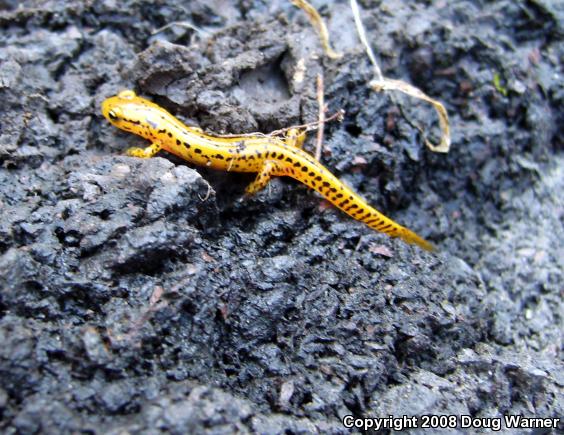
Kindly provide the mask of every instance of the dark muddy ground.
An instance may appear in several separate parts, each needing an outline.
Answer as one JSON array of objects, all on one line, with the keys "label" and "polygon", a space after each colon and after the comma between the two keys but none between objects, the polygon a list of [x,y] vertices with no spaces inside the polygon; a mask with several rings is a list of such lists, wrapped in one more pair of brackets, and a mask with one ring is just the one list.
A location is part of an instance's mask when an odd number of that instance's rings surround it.
[{"label": "dark muddy ground", "polygon": [[[356,39],[347,2],[313,2],[327,20],[335,47],[346,55],[337,62],[325,59],[305,15],[285,1],[122,1],[80,2],[0,1],[0,432],[5,433],[224,433],[232,431],[270,433],[345,433],[341,418],[444,414],[498,417],[507,414],[562,417],[562,298],[564,186],[561,132],[564,91],[562,73],[564,10],[559,2],[546,0],[512,1],[361,1],[364,23],[387,76],[407,80],[445,103],[451,116],[453,147],[447,156],[425,150],[420,134],[401,114],[437,134],[433,109],[400,96],[378,95],[366,89],[372,70]],[[323,71],[329,111],[346,110],[344,122],[327,125],[323,163],[380,209],[437,244],[442,251],[433,255],[378,234],[323,203],[319,196],[294,181],[280,178],[254,199],[240,200],[250,176],[196,169],[167,154],[147,161],[122,156],[126,147],[144,145],[143,140],[117,131],[100,116],[100,102],[129,86],[160,103],[185,121],[219,133],[267,131],[317,119],[315,80]],[[153,31],[173,21],[187,21],[202,31],[176,25],[154,35]],[[295,79],[300,63],[306,66],[303,81]]]}]

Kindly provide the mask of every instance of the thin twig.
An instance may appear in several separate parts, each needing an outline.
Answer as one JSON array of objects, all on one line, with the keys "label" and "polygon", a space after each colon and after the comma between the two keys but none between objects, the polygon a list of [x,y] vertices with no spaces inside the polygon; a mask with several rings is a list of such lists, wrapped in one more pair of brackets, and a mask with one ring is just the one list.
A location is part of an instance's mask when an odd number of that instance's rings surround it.
[{"label": "thin twig", "polygon": [[324,101],[324,82],[323,73],[319,73],[317,76],[317,99],[319,107],[318,127],[317,132],[317,138],[315,152],[315,159],[320,162],[322,149],[324,132],[325,114],[327,108],[326,107]]},{"label": "thin twig", "polygon": [[201,34],[207,35],[211,34],[209,32],[189,22],[185,21],[175,21],[167,24],[153,31],[152,34],[153,35],[157,34],[174,26],[182,27],[186,28],[191,29]]},{"label": "thin twig", "polygon": [[[319,128],[319,120],[314,122],[306,123],[307,124],[294,125],[273,131],[267,134],[260,132],[245,133],[231,134],[218,134],[212,133],[213,136],[219,138],[234,138],[257,137],[257,136],[266,138],[278,136],[282,135],[289,131],[294,129],[301,130],[310,131],[315,130]],[[325,118],[324,122],[327,123],[336,120],[341,123],[344,118],[345,112],[343,109],[341,109],[334,113],[330,116]]]},{"label": "thin twig", "polygon": [[[314,130],[319,128],[319,121],[308,123],[300,125],[292,126],[277,130],[274,131],[268,134],[268,136],[278,136],[283,134],[290,130],[294,129],[298,129],[308,131]],[[335,120],[342,122],[345,112],[343,109],[341,109],[325,119],[325,123]]]},{"label": "thin twig", "polygon": [[199,199],[203,202],[207,201],[211,195],[212,189],[210,185],[208,183],[208,189],[206,195],[202,198],[198,192],[198,195]]}]

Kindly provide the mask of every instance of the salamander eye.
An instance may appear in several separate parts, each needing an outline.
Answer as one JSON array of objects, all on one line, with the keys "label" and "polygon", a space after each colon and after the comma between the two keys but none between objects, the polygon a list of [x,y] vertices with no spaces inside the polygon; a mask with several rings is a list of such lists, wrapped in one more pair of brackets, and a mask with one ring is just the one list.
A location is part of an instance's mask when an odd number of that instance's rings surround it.
[{"label": "salamander eye", "polygon": [[114,111],[112,110],[111,109],[108,113],[109,118],[114,121],[118,119],[118,117]]}]

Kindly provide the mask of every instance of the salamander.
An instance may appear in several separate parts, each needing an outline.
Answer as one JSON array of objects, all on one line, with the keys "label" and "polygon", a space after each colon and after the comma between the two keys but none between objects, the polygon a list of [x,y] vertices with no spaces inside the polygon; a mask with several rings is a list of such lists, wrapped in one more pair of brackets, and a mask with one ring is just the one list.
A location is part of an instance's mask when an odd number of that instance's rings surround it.
[{"label": "salamander", "polygon": [[393,237],[398,237],[409,243],[415,244],[426,250],[435,250],[434,246],[412,231],[398,224],[375,209],[337,178],[327,169],[310,155],[301,149],[306,134],[297,130],[292,130],[284,137],[270,136],[266,135],[216,136],[204,133],[200,128],[186,126],[166,110],[154,103],[137,95],[131,90],[125,90],[107,99],[102,104],[102,113],[109,122],[120,129],[133,133],[152,142],[145,148],[131,148],[126,151],[129,156],[148,158],[153,156],[162,149],[194,164],[225,171],[258,173],[255,180],[246,188],[246,194],[253,194],[264,188],[273,176],[287,176],[295,179],[316,191],[338,208],[357,220],[362,222],[371,228]]}]

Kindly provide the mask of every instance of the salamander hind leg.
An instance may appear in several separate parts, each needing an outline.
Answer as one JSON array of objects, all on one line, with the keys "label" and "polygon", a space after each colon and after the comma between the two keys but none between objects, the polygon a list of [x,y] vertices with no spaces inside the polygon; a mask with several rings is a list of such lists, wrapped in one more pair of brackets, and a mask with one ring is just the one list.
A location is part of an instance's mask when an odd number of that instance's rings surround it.
[{"label": "salamander hind leg", "polygon": [[270,161],[266,161],[254,181],[248,185],[245,191],[246,195],[252,195],[263,189],[267,185],[270,180],[275,174],[275,164]]},{"label": "salamander hind leg", "polygon": [[306,138],[306,130],[296,129],[298,128],[293,128],[288,130],[285,136],[285,143],[290,146],[302,149]]},{"label": "salamander hind leg", "polygon": [[162,148],[160,143],[156,142],[145,148],[131,147],[126,150],[126,154],[129,156],[143,158],[148,158],[152,157],[158,153]]}]

